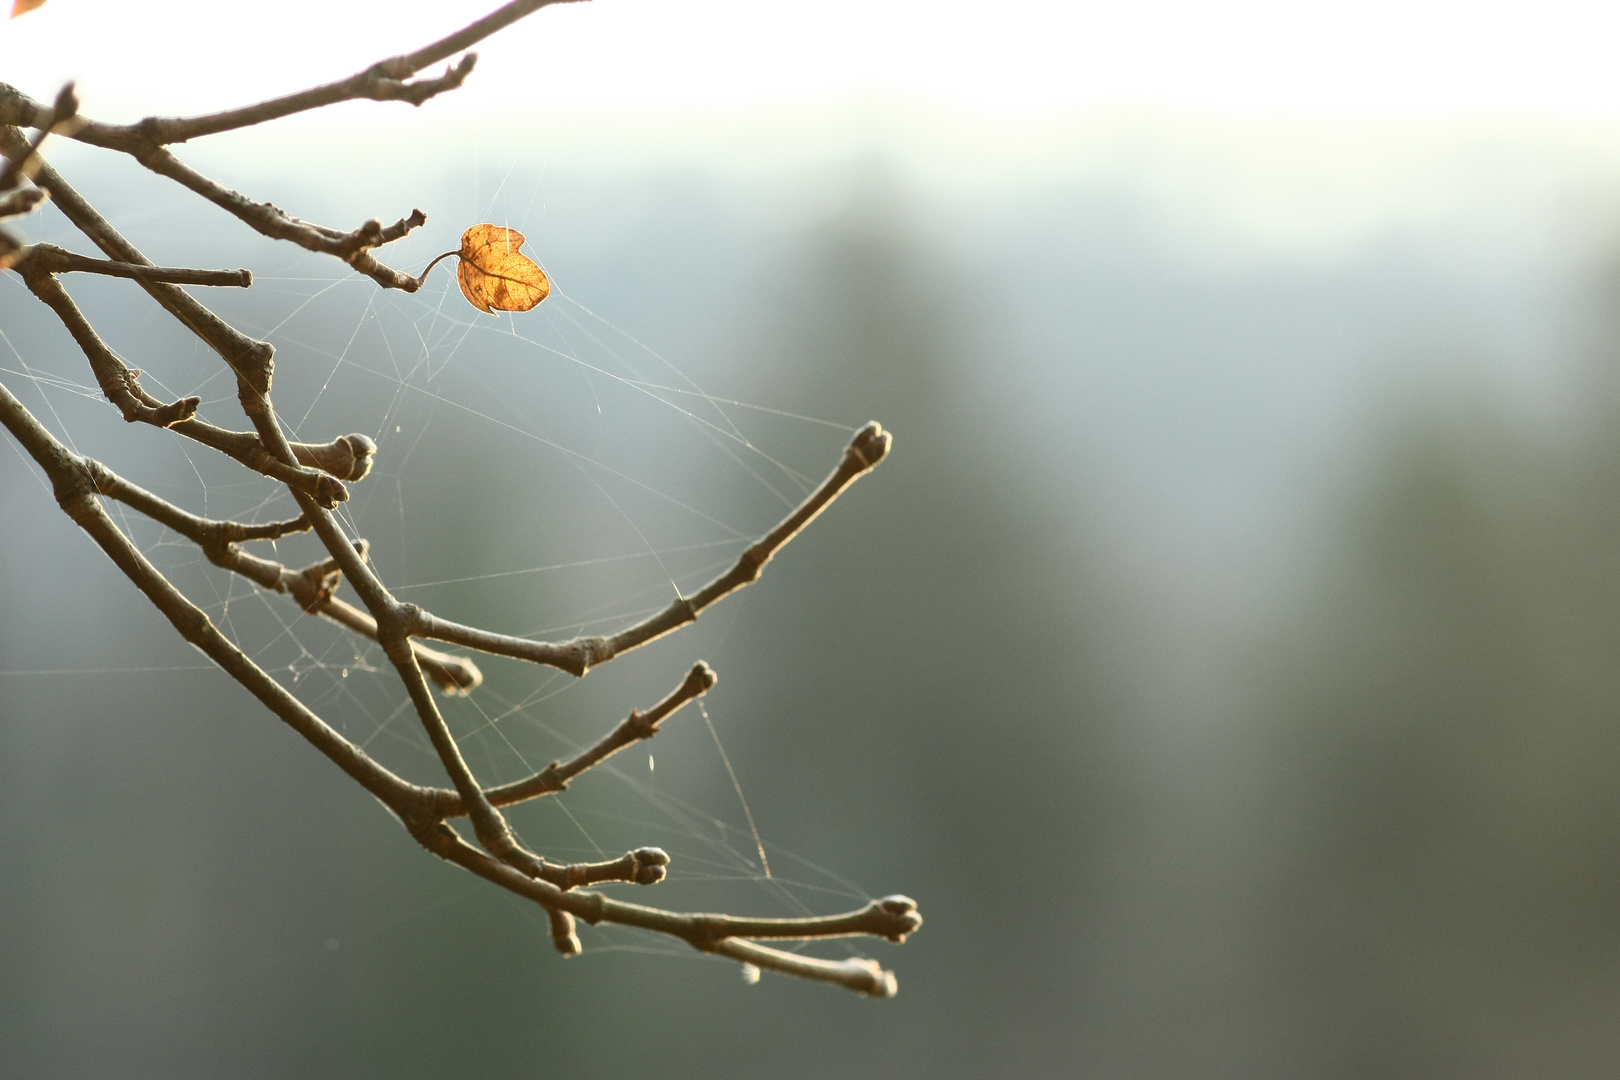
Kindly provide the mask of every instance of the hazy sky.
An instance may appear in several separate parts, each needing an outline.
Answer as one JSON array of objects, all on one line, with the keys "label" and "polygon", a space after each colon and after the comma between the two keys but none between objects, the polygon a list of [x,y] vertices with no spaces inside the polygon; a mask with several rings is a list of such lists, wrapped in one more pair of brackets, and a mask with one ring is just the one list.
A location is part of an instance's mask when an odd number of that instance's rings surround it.
[{"label": "hazy sky", "polygon": [[[480,196],[511,175],[533,192],[547,169],[570,161],[609,174],[688,161],[710,171],[808,173],[802,166],[880,156],[937,190],[1086,177],[1127,190],[1201,250],[1259,239],[1260,247],[1336,251],[1391,229],[1442,227],[1531,238],[1592,232],[1590,208],[1611,206],[1620,183],[1620,6],[1566,0],[1502,3],[1427,0],[1328,2],[1145,0],[1131,3],[923,0],[594,0],[549,7],[479,45],[480,66],[465,86],[417,111],[396,103],[359,103],[182,148],[186,160],[220,170],[230,154],[250,154],[257,177],[281,168],[304,175],[312,156],[387,199],[391,177],[414,199],[422,172],[454,161]],[[0,23],[0,78],[47,100],[65,78],[77,78],[86,114],[111,121],[210,111],[346,76],[378,59],[420,47],[495,8],[497,0],[280,0],[273,4],[188,0],[48,0],[40,10]]]},{"label": "hazy sky", "polygon": [[[596,0],[544,11],[480,49],[491,62],[480,69],[480,95],[553,114],[600,109],[730,110],[818,102],[872,91],[995,115],[1139,106],[1362,116],[1523,113],[1609,116],[1620,113],[1620,69],[1612,58],[1620,33],[1620,6],[1580,0],[1282,2],[1278,0],[1139,0],[1130,4],[1005,0],[994,4],[939,0],[821,0],[814,4],[740,0]],[[39,11],[0,25],[0,77],[44,96],[62,77],[77,76],[98,115],[148,109],[183,111],[344,75],[384,55],[417,46],[496,6],[493,0],[285,0],[272,4],[221,3],[215,0],[51,0]]]}]

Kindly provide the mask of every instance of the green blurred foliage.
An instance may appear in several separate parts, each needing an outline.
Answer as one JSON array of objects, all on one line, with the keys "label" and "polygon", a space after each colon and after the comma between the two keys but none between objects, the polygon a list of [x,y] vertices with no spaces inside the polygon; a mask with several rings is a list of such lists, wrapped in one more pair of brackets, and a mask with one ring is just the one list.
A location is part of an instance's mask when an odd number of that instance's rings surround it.
[{"label": "green blurred foliage", "polygon": [[[882,1004],[770,976],[750,989],[731,965],[587,931],[585,957],[560,961],[532,909],[424,857],[372,801],[215,675],[174,670],[193,661],[19,467],[1,475],[0,670],[96,656],[153,673],[0,682],[0,911],[0,1073],[23,1076],[745,1075],[1350,1077],[1608,1076],[1620,1059],[1613,1014],[1620,992],[1620,572],[1620,401],[1600,347],[1577,419],[1544,431],[1480,396],[1403,408],[1365,443],[1309,579],[1262,634],[1233,633],[1215,663],[1177,636],[1185,612],[1143,613],[1115,572],[1110,521],[1081,532],[1085,498],[1033,467],[1019,422],[973,394],[1003,346],[963,294],[967,271],[907,216],[905,193],[876,184],[771,258],[716,302],[706,378],[745,400],[892,429],[894,453],[775,561],[764,579],[682,634],[601,671],[546,708],[547,722],[578,736],[648,701],[699,655],[722,673],[710,705],[766,839],[876,891],[913,894],[928,924],[904,949],[868,949],[899,972],[902,995]],[[418,580],[522,566],[614,524],[595,488],[567,469],[537,473],[510,432],[444,410],[419,449],[414,429],[390,444],[353,505],[391,579]],[[458,582],[432,601],[511,631],[647,583],[594,570],[575,577]],[[697,716],[684,713],[653,746],[666,789],[734,819],[732,792]],[[680,859],[704,851],[693,835],[648,836],[634,790],[580,781],[569,802],[605,842],[666,842]],[[535,392],[552,373],[517,373],[492,393],[534,398],[534,425],[586,446],[596,419]],[[668,900],[755,909],[771,895],[745,883],[671,880]],[[825,468],[826,433],[776,424],[773,450]],[[579,843],[569,820],[538,807],[513,818],[540,845]],[[742,515],[754,490],[717,477],[695,482],[705,508]],[[311,399],[337,418],[378,403],[338,384]],[[520,699],[534,684],[490,663],[493,701]],[[487,731],[468,740],[475,769],[505,768]],[[593,453],[649,457],[630,428]],[[665,221],[673,252],[703,232]],[[184,459],[164,464],[177,491],[193,481]],[[112,424],[100,405],[78,429]]]},{"label": "green blurred foliage", "polygon": [[1264,852],[1251,912],[1275,959],[1282,1027],[1301,1048],[1298,1066],[1314,1075],[1607,1075],[1620,1055],[1620,1037],[1606,1019],[1620,998],[1620,724],[1620,670],[1614,662],[1620,646],[1620,468],[1613,411],[1599,407],[1555,435],[1519,431],[1486,403],[1403,419],[1344,511],[1341,547],[1285,637],[1253,672],[1258,713],[1247,735],[1263,773],[1254,822]]}]

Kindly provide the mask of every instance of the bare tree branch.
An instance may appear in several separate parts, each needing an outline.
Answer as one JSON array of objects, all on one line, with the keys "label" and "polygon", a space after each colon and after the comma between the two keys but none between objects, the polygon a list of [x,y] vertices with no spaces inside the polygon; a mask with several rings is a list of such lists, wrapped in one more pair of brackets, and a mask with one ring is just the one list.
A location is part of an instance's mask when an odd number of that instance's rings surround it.
[{"label": "bare tree branch", "polygon": [[119,409],[127,422],[141,422],[164,428],[193,418],[201,398],[191,397],[167,404],[155,403],[147,394],[138,396],[131,387],[138,384],[130,369],[106,345],[82,313],[65,289],[49,270],[47,263],[30,258],[21,264],[24,281],[35,295],[56,313],[85,354],[104,396]]},{"label": "bare tree branch", "polygon": [[[544,7],[574,0],[514,0],[456,32],[411,53],[382,60],[347,78],[252,105],[194,117],[150,117],[126,126],[91,122],[72,135],[81,142],[132,153],[138,145],[164,145],[251,126],[349,100],[402,100],[418,106],[438,94],[458,87],[475,66],[476,54],[469,54],[439,77],[411,83],[406,81],[423,69],[456,54]],[[51,124],[51,111],[10,87],[0,83],[0,122],[33,127]]]},{"label": "bare tree branch", "polygon": [[31,247],[27,256],[12,264],[12,268],[22,270],[31,265],[38,265],[47,273],[84,272],[140,280],[148,280],[181,285],[247,287],[251,286],[251,273],[247,270],[204,270],[149,267],[130,263],[95,259],[73,253],[51,244],[36,244]]},{"label": "bare tree branch", "polygon": [[[425,274],[414,277],[383,265],[368,250],[396,241],[426,222],[426,215],[419,210],[387,227],[373,219],[358,228],[347,232],[309,223],[289,215],[270,203],[255,201],[190,168],[161,146],[144,142],[122,148],[148,168],[178,182],[232,214],[265,236],[291,241],[311,251],[336,256],[385,287],[414,292],[425,282]],[[13,127],[0,127],[5,133],[0,150],[32,161],[31,170],[37,174],[44,168],[26,139]],[[7,115],[6,101],[28,100],[13,88],[0,83],[0,117]],[[86,225],[69,213],[70,218],[110,254],[114,253]],[[14,111],[47,110],[30,101],[27,108]],[[147,275],[140,280],[161,281],[166,279]],[[126,257],[124,261],[134,264],[138,261]],[[40,179],[42,188],[51,185]]]},{"label": "bare tree branch", "polygon": [[409,638],[378,618],[378,640],[403,681],[416,713],[457,793],[481,845],[497,857],[536,872],[543,863],[539,857],[522,849],[504,818],[492,805],[467,764],[429,689]]},{"label": "bare tree branch", "polygon": [[346,489],[331,473],[353,480],[366,473],[376,444],[364,436],[350,435],[323,446],[303,446],[303,457],[312,468],[286,464],[270,454],[255,435],[222,429],[195,419],[200,399],[193,396],[166,404],[148,394],[139,384],[139,373],[128,367],[103,341],[56,278],[30,259],[23,267],[24,280],[35,295],[52,308],[81,347],[105,396],[119,409],[127,422],[140,422],[169,429],[223,452],[247,467],[270,476],[330,507],[348,498]]},{"label": "bare tree branch", "polygon": [[588,885],[612,882],[620,882],[648,885],[656,884],[664,879],[671,858],[663,850],[655,847],[646,847],[631,851],[615,860],[590,864],[555,864],[547,862],[541,870],[540,877],[564,890],[568,890]]},{"label": "bare tree branch", "polygon": [[454,830],[442,822],[412,834],[432,852],[504,888],[593,925],[604,922],[641,928],[680,938],[701,951],[715,953],[786,974],[838,984],[868,996],[888,997],[897,991],[893,975],[871,960],[830,961],[777,950],[742,939],[750,936],[802,940],[830,937],[875,936],[900,944],[923,924],[913,901],[899,895],[874,901],[859,911],[825,918],[766,920],[737,919],[722,915],[677,913],[618,901],[593,891],[565,891],[546,881],[531,877],[466,843]]},{"label": "bare tree branch", "polygon": [[690,597],[679,597],[660,613],[613,635],[581,637],[555,644],[495,633],[445,620],[414,605],[405,605],[411,634],[558,668],[580,677],[592,666],[596,666],[693,622],[706,607],[756,580],[772,557],[841,494],[851,483],[875,467],[888,452],[893,439],[873,421],[856,433],[841,461],[824,482],[772,530],[742,553],[735,565]]},{"label": "bare tree branch", "polygon": [[[543,7],[575,0],[513,0],[490,14],[416,52],[383,60],[348,78],[245,107],[189,118],[148,117],[130,125],[115,125],[76,118],[76,123],[63,133],[82,142],[127,153],[153,171],[173,179],[222,208],[266,236],[289,240],[313,251],[335,255],[386,288],[414,292],[424,284],[426,272],[416,277],[388,267],[369,254],[369,249],[391,242],[426,221],[420,209],[386,230],[375,219],[346,234],[302,221],[267,203],[256,202],[190,168],[165,149],[166,145],[258,124],[348,100],[404,100],[418,106],[435,95],[459,87],[476,64],[476,54],[468,54],[436,78],[406,82],[424,68],[465,49]],[[43,128],[40,138],[69,115],[59,110],[46,107],[9,85],[0,84],[0,123]],[[17,161],[34,161],[37,144],[18,152]],[[69,84],[62,93],[78,109]],[[20,167],[14,162],[7,175]]]},{"label": "bare tree branch", "polygon": [[796,977],[840,985],[868,997],[885,998],[894,996],[898,990],[896,977],[874,960],[851,957],[841,961],[833,961],[775,949],[737,938],[727,938],[716,942],[708,951],[761,968]]},{"label": "bare tree branch", "polygon": [[374,219],[347,233],[294,218],[269,202],[257,202],[191,168],[162,146],[148,146],[132,151],[137,160],[156,173],[171,178],[241,220],[263,236],[290,241],[310,251],[336,256],[384,287],[415,293],[425,281],[425,274],[415,277],[384,265],[368,251],[399,238],[426,222],[426,215],[419,209],[387,228]]},{"label": "bare tree branch", "polygon": [[44,469],[65,512],[84,529],[187,641],[195,645],[268,708],[365,788],[403,817],[420,814],[422,806],[432,803],[432,792],[399,778],[338,733],[283,688],[218,631],[206,614],[183,596],[120,531],[96,499],[95,482],[84,460],[54,438],[4,386],[0,383],[0,422]]},{"label": "bare tree branch", "polygon": [[[523,780],[485,790],[473,775],[428,686],[429,677],[448,692],[471,690],[482,677],[471,661],[433,651],[412,638],[434,638],[562,668],[577,674],[692,622],[706,607],[755,580],[776,552],[888,452],[891,437],[873,422],[856,434],[838,467],[806,500],[703,589],[619,633],[553,644],[500,635],[443,620],[394,598],[367,561],[365,541],[348,536],[331,510],[348,495],[342,483],[366,476],[377,447],[368,437],[351,434],[317,446],[290,442],[270,402],[275,350],[228,325],[178,285],[249,284],[248,272],[167,269],[155,267],[38,155],[39,144],[52,132],[124,152],[233,214],[263,234],[340,258],[384,287],[413,291],[425,280],[387,267],[369,253],[424,223],[420,210],[388,227],[373,220],[348,233],[305,222],[227,188],[179,161],[165,146],[356,98],[421,102],[461,84],[476,59],[469,53],[439,76],[412,81],[416,74],[555,0],[516,0],[416,53],[385,60],[345,80],[242,108],[190,118],[150,118],[131,125],[98,124],[79,117],[70,85],[50,109],[0,84],[0,149],[8,161],[0,185],[0,218],[25,213],[47,192],[70,220],[108,257],[106,262],[0,233],[0,269],[17,266],[34,295],[53,309],[84,352],[103,391],[128,420],[173,429],[286,484],[303,513],[296,519],[255,525],[197,517],[65,448],[0,384],[0,421],[45,471],[63,508],[181,633],[260,701],[393,811],[418,843],[442,857],[544,907],[555,946],[567,956],[581,950],[576,921],[616,923],[679,937],[698,949],[785,974],[831,982],[877,997],[895,993],[894,977],[870,959],[831,961],[782,951],[751,940],[876,936],[898,943],[922,924],[913,901],[894,895],[839,916],[775,919],[675,912],[618,901],[585,886],[615,883],[655,884],[665,876],[668,854],[645,847],[601,863],[555,864],[520,846],[499,807],[555,791],[629,744],[654,736],[663,720],[716,684],[713,672],[699,661],[678,688],[646,713],[634,711],[593,745]],[[196,543],[210,560],[380,643],[453,785],[453,790],[412,785],[372,760],[261,670],[141,554],[104,511],[97,495],[116,498]],[[131,279],[222,357],[238,378],[238,399],[254,431],[230,432],[195,419],[196,397],[164,404],[145,392],[134,372],[102,340],[55,275],[87,271]],[[305,529],[313,529],[329,556],[299,572],[241,549],[243,541],[275,539]],[[481,849],[468,844],[446,819],[467,815]],[[345,576],[366,608],[361,610],[332,595]],[[17,124],[40,129],[31,141]],[[28,176],[37,188],[16,188]]]},{"label": "bare tree branch", "polygon": [[[605,760],[630,744],[656,736],[662,722],[690,702],[702,696],[717,683],[717,676],[707,664],[700,661],[690,671],[680,686],[646,713],[634,710],[596,743],[565,762],[555,761],[539,772],[521,780],[487,789],[485,794],[493,806],[503,807],[564,790],[570,780]],[[465,812],[455,791],[443,791],[433,809],[443,817],[459,816]]]},{"label": "bare tree branch", "polygon": [[253,540],[274,540],[310,529],[305,517],[263,524],[253,524],[204,518],[192,514],[118,475],[102,463],[89,458],[82,458],[81,463],[91,479],[97,493],[116,499],[192,541],[216,562],[233,551],[252,563],[227,567],[271,590],[287,591],[277,587],[281,575],[288,573],[280,564],[250,556],[234,548],[237,543]]},{"label": "bare tree branch", "polygon": [[[117,499],[196,543],[212,563],[247,578],[264,589],[290,595],[305,612],[324,616],[374,641],[377,627],[372,617],[333,596],[340,576],[331,558],[294,572],[281,563],[242,551],[236,544],[251,540],[272,540],[311,528],[306,517],[261,526],[201,518],[121,477],[101,463],[88,458],[83,460],[99,493]],[[425,673],[447,694],[467,694],[482,683],[482,673],[470,660],[412,643]]]},{"label": "bare tree branch", "polygon": [[[237,331],[176,285],[137,278],[139,285],[184,325],[216,351],[237,376],[243,409],[250,415],[268,408],[268,396],[272,382],[274,349],[267,343],[255,340]],[[48,164],[42,162],[34,181],[48,192],[67,218],[112,260],[144,266],[153,265]],[[0,151],[10,155],[28,145],[16,127],[0,125]]]},{"label": "bare tree branch", "polygon": [[[826,961],[730,940],[744,930],[758,930],[761,936],[809,938],[871,934],[899,942],[923,923],[911,901],[893,897],[894,903],[875,902],[859,914],[859,921],[807,919],[735,920],[728,916],[682,914],[616,901],[589,891],[564,891],[544,879],[545,860],[522,848],[465,763],[406,645],[404,622],[408,607],[393,600],[327,511],[298,496],[315,529],[378,620],[378,637],[405,683],[412,702],[466,808],[483,851],[469,845],[436,814],[405,820],[422,846],[514,892],[593,924],[608,921],[678,936],[703,951],[746,954],[745,960],[763,968],[842,985],[871,996],[891,996],[896,986],[892,975],[869,961]],[[839,490],[878,461],[890,442],[879,426],[871,423],[852,442],[868,450],[874,459],[837,485]],[[813,508],[803,505],[767,536],[778,548],[833,498],[834,489]],[[566,956],[578,950],[578,941],[566,919],[552,917],[553,941]],[[260,431],[267,441],[277,435],[273,413],[266,413]],[[846,460],[823,487],[828,488],[850,461]]]}]

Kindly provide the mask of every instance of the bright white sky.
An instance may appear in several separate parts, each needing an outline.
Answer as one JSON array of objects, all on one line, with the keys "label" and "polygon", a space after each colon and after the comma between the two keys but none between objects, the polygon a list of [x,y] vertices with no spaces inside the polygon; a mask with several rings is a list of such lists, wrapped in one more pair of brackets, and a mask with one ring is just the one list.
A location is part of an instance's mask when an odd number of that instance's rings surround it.
[{"label": "bright white sky", "polygon": [[[984,113],[1011,116],[1137,107],[1364,117],[1525,114],[1620,116],[1620,4],[1573,0],[1367,0],[1320,2],[1293,0],[1145,0],[1097,2],[916,0],[596,0],[543,11],[481,48],[478,96],[560,116],[590,110],[670,110],[682,113],[798,107],[870,93]],[[66,75],[81,79],[89,113],[113,119],[152,109],[173,114],[247,99],[347,74],[379,57],[424,43],[495,6],[494,0],[283,0],[272,4],[190,0],[49,0],[43,9],[0,25],[0,77],[43,97]]]},{"label": "bright white sky", "polygon": [[[398,104],[362,103],[187,148],[184,157],[209,169],[247,152],[259,177],[280,166],[302,175],[312,152],[349,171],[376,166],[365,182],[377,198],[416,199],[423,170],[460,160],[479,186],[517,165],[519,176],[568,160],[604,172],[680,160],[741,172],[880,155],[935,191],[1082,172],[1115,175],[1180,231],[1260,238],[1264,245],[1336,250],[1387,228],[1445,221],[1526,236],[1590,230],[1586,209],[1613,204],[1620,173],[1620,4],[1573,0],[1276,0],[1059,2],[1055,0],[594,0],[546,8],[477,47],[481,62],[466,86],[417,112]],[[48,0],[39,10],[0,24],[0,78],[46,100],[65,78],[77,78],[87,115],[113,121],[210,111],[344,77],[378,59],[417,48],[494,9],[500,0]]]}]

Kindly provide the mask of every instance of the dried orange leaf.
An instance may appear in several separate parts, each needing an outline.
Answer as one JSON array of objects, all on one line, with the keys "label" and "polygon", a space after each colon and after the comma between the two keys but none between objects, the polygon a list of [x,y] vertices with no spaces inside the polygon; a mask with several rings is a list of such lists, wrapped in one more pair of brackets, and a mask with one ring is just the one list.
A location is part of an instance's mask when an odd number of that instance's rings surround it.
[{"label": "dried orange leaf", "polygon": [[526,311],[535,307],[549,295],[550,287],[547,277],[538,265],[518,250],[525,242],[525,236],[516,230],[490,224],[479,224],[470,228],[463,234],[459,256],[458,281],[467,301],[488,314],[500,311]]},{"label": "dried orange leaf", "polygon": [[20,15],[33,10],[41,6],[46,0],[14,0],[10,18],[15,18]]}]

